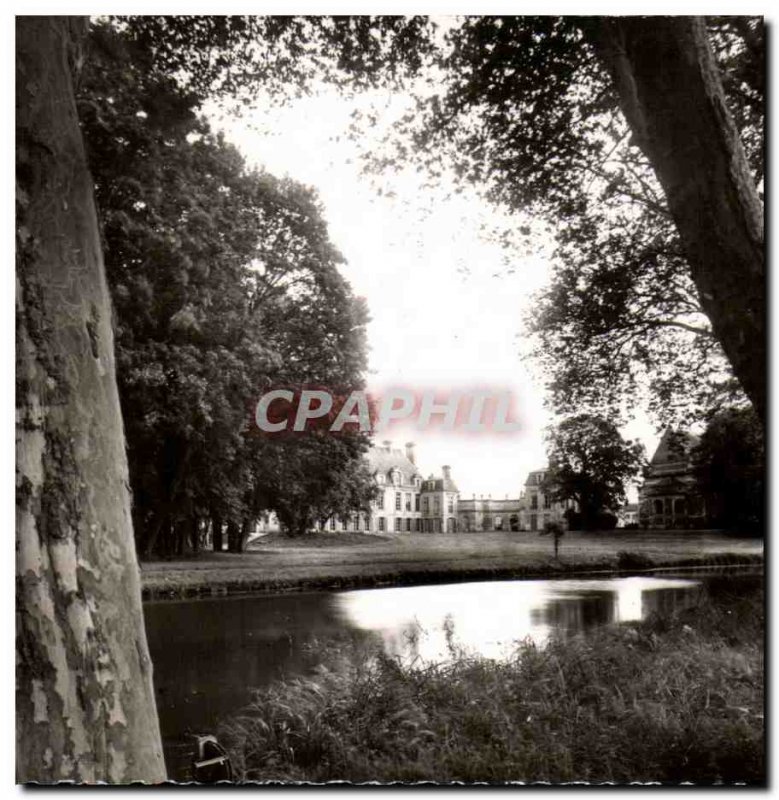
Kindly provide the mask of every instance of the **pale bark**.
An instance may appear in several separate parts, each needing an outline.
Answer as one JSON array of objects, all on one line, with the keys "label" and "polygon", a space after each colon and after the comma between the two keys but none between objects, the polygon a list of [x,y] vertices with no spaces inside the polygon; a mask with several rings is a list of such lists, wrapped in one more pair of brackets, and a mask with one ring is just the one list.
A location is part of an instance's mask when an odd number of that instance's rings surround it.
[{"label": "pale bark", "polygon": [[649,159],[663,188],[682,241],[703,308],[737,376],[761,418],[765,418],[767,389],[766,286],[763,234],[763,208],[746,160],[740,137],[726,103],[719,73],[708,39],[704,19],[695,17],[605,17],[584,19],[582,28],[612,76],[622,109],[637,144]]},{"label": "pale bark", "polygon": [[17,17],[17,25],[17,394],[16,647],[17,665],[17,781],[123,782],[164,780],[165,772],[142,613],[139,574],[133,539],[124,438],[115,376],[110,306],[102,259],[91,183],[76,115],[71,72],[79,57],[78,45],[86,23],[79,18]]}]

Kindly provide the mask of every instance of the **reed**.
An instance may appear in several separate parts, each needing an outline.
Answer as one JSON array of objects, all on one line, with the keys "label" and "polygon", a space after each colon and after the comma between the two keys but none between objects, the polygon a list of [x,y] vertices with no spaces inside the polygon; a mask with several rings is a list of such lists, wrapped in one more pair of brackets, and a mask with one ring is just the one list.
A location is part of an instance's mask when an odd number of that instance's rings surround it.
[{"label": "reed", "polygon": [[405,664],[363,646],[347,645],[332,648],[315,676],[276,683],[258,692],[252,704],[222,726],[221,733],[241,780],[304,781],[568,782],[761,783],[765,780],[763,698],[763,596],[758,586],[736,593],[726,578],[703,592],[697,605],[675,614],[550,642],[544,649],[523,641],[509,661],[497,662],[452,651],[452,661],[441,665]]}]

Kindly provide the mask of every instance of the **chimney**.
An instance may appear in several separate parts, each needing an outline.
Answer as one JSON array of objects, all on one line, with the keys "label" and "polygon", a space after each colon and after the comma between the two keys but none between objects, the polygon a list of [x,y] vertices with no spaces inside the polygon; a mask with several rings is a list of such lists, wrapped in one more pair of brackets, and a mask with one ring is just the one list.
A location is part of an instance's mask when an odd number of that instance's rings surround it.
[{"label": "chimney", "polygon": [[405,446],[406,450],[406,457],[412,464],[416,465],[415,456],[415,452],[414,448],[415,446],[414,442],[407,442]]},{"label": "chimney", "polygon": [[451,467],[447,465],[442,466],[443,476],[445,480],[450,480],[451,478]]}]

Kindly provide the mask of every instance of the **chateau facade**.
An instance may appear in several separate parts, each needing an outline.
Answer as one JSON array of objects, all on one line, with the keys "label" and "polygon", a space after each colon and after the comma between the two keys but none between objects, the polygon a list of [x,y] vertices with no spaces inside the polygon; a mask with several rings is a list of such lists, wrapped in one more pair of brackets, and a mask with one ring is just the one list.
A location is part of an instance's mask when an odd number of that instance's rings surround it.
[{"label": "chateau facade", "polygon": [[521,531],[521,506],[520,499],[494,499],[490,496],[478,498],[474,495],[472,499],[461,499],[459,505],[459,528],[464,532],[487,531]]},{"label": "chateau facade", "polygon": [[378,496],[372,505],[370,513],[356,513],[344,519],[330,518],[323,527],[333,531],[351,531],[375,533],[452,533],[458,531],[458,515],[459,491],[451,476],[451,468],[446,464],[442,469],[443,477],[430,476],[425,480],[417,467],[413,443],[407,443],[404,450],[393,448],[391,442],[385,441],[380,445],[376,445],[371,448],[366,457],[378,489]]},{"label": "chateau facade", "polygon": [[548,486],[545,486],[548,468],[530,471],[520,498],[521,509],[520,514],[520,529],[524,531],[543,531],[545,524],[554,522],[567,528],[566,510],[575,509],[575,503],[571,500],[560,502],[554,500]]}]

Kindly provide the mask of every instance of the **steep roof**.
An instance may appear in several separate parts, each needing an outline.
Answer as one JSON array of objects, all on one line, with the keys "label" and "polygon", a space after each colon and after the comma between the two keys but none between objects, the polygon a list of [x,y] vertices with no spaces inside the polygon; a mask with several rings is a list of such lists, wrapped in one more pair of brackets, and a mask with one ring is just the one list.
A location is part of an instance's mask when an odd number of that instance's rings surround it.
[{"label": "steep roof", "polygon": [[367,454],[367,459],[371,469],[373,472],[387,474],[390,470],[394,468],[399,470],[409,477],[419,473],[417,468],[400,449],[390,449],[380,446],[373,446]]},{"label": "steep roof", "polygon": [[424,481],[423,486],[423,491],[442,491],[459,493],[459,490],[454,481],[450,478],[429,478]]},{"label": "steep roof", "polygon": [[688,461],[691,449],[698,443],[698,437],[683,431],[675,431],[669,426],[665,431],[651,460],[650,464],[653,468]]}]

